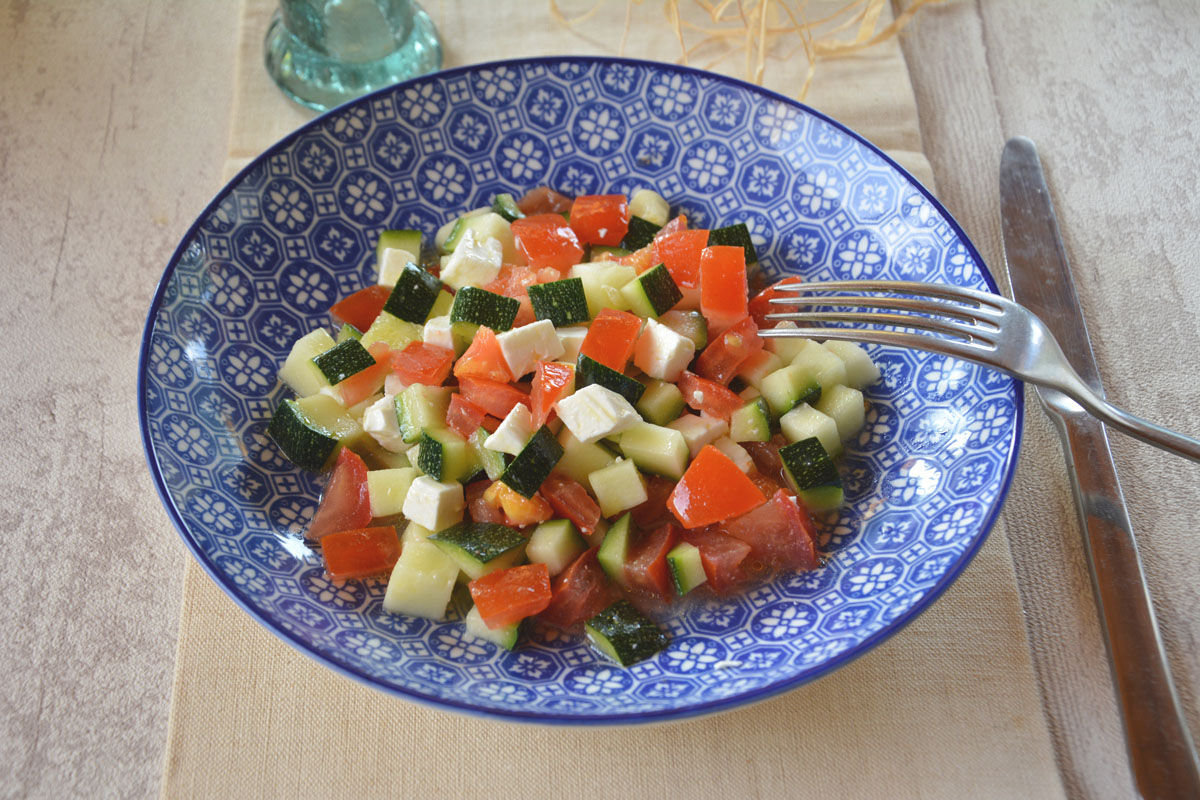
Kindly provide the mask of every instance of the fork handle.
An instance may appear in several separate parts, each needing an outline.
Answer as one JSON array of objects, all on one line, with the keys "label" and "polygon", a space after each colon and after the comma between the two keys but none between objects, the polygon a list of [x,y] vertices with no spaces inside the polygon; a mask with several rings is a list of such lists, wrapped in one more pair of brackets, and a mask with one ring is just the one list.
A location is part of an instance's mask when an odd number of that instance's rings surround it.
[{"label": "fork handle", "polygon": [[1200,440],[1181,434],[1120,409],[1095,392],[1076,376],[1078,384],[1071,393],[1076,401],[1096,417],[1124,433],[1164,450],[1200,463]]}]

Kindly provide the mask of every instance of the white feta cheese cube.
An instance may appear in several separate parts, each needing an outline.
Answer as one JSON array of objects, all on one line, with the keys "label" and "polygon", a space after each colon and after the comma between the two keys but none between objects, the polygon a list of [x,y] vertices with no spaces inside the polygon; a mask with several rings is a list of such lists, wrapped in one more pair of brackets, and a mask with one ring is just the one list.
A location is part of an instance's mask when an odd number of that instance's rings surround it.
[{"label": "white feta cheese cube", "polygon": [[686,414],[669,423],[666,427],[681,431],[689,448],[690,455],[693,459],[705,445],[712,443],[723,436],[727,436],[730,428],[725,421],[706,415]]},{"label": "white feta cheese cube", "polygon": [[363,430],[375,439],[383,448],[392,452],[404,452],[411,446],[403,441],[399,425],[394,395],[386,394],[366,409],[363,415],[362,424]]},{"label": "white feta cheese cube", "polygon": [[483,446],[487,449],[512,455],[518,455],[533,435],[532,415],[528,407],[521,402],[514,406],[494,432],[489,435]]},{"label": "white feta cheese cube", "polygon": [[643,420],[634,407],[622,396],[598,384],[591,384],[560,400],[555,405],[556,411],[573,436],[582,443],[589,444],[608,436],[623,432]]},{"label": "white feta cheese cube", "polygon": [[558,359],[564,354],[564,348],[552,323],[548,320],[542,320],[498,334],[497,340],[503,355],[512,374],[518,378],[533,371],[539,361],[553,361]]},{"label": "white feta cheese cube", "polygon": [[455,345],[449,315],[444,315],[427,320],[423,330],[422,339],[425,343],[455,350]]},{"label": "white feta cheese cube", "polygon": [[651,319],[646,321],[645,326],[636,343],[634,354],[634,364],[652,378],[668,381],[676,381],[696,354],[694,341]]},{"label": "white feta cheese cube", "polygon": [[587,327],[577,326],[558,328],[557,334],[564,351],[561,360],[572,363],[577,363],[580,348],[588,331]]},{"label": "white feta cheese cube", "polygon": [[727,436],[723,436],[712,442],[713,446],[731,459],[738,467],[743,472],[748,473],[753,465],[753,460],[747,451],[740,445]]},{"label": "white feta cheese cube", "polygon": [[385,248],[382,254],[382,261],[378,265],[378,284],[394,287],[404,270],[407,263],[419,264],[418,257],[407,250],[400,248]]},{"label": "white feta cheese cube", "polygon": [[467,228],[440,273],[440,278],[444,283],[457,289],[467,286],[481,287],[495,280],[502,264],[503,248],[501,242],[493,238],[479,240],[473,230]]},{"label": "white feta cheese cube", "polygon": [[456,481],[440,482],[423,474],[412,481],[403,505],[403,514],[412,521],[435,532],[440,531],[462,521],[464,508],[463,486]]}]

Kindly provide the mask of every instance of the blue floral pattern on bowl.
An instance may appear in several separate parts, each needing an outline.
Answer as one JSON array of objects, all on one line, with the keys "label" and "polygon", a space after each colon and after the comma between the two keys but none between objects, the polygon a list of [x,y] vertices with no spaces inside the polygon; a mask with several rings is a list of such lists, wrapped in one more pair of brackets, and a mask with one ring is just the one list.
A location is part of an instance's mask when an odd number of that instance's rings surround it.
[{"label": "blue floral pattern on bowl", "polygon": [[428,234],[461,211],[545,182],[571,194],[656,188],[700,227],[746,221],[768,277],[917,279],[996,290],[974,248],[933,197],[868,142],[808,108],[748,84],[685,68],[619,59],[565,58],[516,61],[445,71],[366,96],[315,120],[268,150],[224,189],[191,228],[165,272],[147,321],[139,377],[142,430],[151,471],[170,516],[200,563],[225,591],[271,631],[324,664],[387,692],[453,709],[542,722],[633,722],[694,715],[735,706],[803,684],[866,651],[914,618],[960,573],[985,539],[1008,487],[1023,415],[1019,387],[1007,377],[938,355],[872,347],[884,378],[870,390],[867,423],[844,459],[847,507],[821,528],[829,563],[818,571],[779,577],[738,597],[693,599],[664,621],[672,644],[656,657],[626,670],[607,662],[578,638],[540,627],[513,653],[463,635],[461,601],[439,622],[393,615],[382,609],[384,581],[333,583],[301,536],[319,495],[321,479],[291,467],[265,435],[265,424],[285,392],[273,379],[295,337],[328,321],[329,304],[373,279],[375,239],[383,228],[419,228]]}]

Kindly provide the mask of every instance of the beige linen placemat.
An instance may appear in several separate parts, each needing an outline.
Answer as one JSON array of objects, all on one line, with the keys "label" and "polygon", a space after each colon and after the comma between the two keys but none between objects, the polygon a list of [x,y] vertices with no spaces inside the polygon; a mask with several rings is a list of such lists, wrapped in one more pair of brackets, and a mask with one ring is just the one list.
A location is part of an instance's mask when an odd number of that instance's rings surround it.
[{"label": "beige linen placemat", "polygon": [[[891,640],[838,672],[779,698],[705,719],[648,727],[608,728],[544,728],[470,718],[403,701],[345,679],[283,644],[232,603],[192,560],[187,567],[163,786],[165,797],[418,797],[422,798],[575,797],[609,788],[623,795],[702,798],[785,797],[1060,797],[1062,791],[1035,683],[1005,533],[999,524],[971,566],[933,607]],[[807,101],[866,135],[930,186],[930,168],[921,150],[915,103],[900,47],[893,40],[850,59],[825,62]],[[542,0],[523,1],[520,14],[494,18],[481,30],[477,2],[426,2],[446,42],[446,66],[512,56],[612,52],[597,43],[618,41],[622,16],[613,8],[571,34],[556,26]],[[236,101],[227,174],[311,116],[284,101],[261,67],[261,41],[274,1],[246,0]],[[673,61],[679,53],[666,28],[635,28],[627,55]],[[768,73],[767,87],[794,95],[804,66],[774,63]]]}]

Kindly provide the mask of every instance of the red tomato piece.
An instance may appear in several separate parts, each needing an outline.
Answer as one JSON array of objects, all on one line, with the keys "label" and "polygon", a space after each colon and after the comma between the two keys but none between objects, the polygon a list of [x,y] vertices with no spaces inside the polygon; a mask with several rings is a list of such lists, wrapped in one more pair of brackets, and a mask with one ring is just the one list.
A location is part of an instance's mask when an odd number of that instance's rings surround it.
[{"label": "red tomato piece", "polygon": [[678,526],[667,523],[647,534],[642,535],[636,540],[624,566],[626,579],[631,588],[666,600],[676,595],[666,559],[667,554],[676,542],[679,531]]},{"label": "red tomato piece", "polygon": [[534,269],[548,267],[562,271],[579,262],[583,255],[583,250],[574,231],[561,215],[552,213],[530,216],[513,221],[511,227],[517,249]]},{"label": "red tomato piece", "polygon": [[546,521],[553,517],[553,509],[536,491],[532,498],[526,498],[499,481],[495,481],[484,493],[484,500],[493,503],[499,503],[510,526],[521,527]]},{"label": "red tomato piece", "polygon": [[700,285],[700,256],[707,245],[709,230],[680,230],[658,239],[655,244],[658,260],[665,265],[675,282],[681,287],[694,288]]},{"label": "red tomato piece", "polygon": [[477,330],[471,344],[454,365],[453,373],[456,377],[473,376],[505,383],[511,381],[514,377],[508,367],[495,334],[491,329],[481,325]]},{"label": "red tomato piece", "polygon": [[406,346],[404,350],[392,356],[392,370],[408,385],[419,383],[430,386],[439,386],[449,377],[455,354],[452,349],[430,344],[420,341],[415,341]]},{"label": "red tomato piece", "polygon": [[503,419],[517,403],[529,403],[528,396],[513,386],[490,379],[466,376],[459,376],[460,392],[466,400],[483,409],[490,415]]},{"label": "red tomato piece", "polygon": [[699,550],[708,585],[718,595],[728,594],[747,578],[742,565],[751,552],[751,546],[713,527],[706,527],[690,531],[682,531],[680,538],[696,546]]},{"label": "red tomato piece", "polygon": [[574,379],[574,367],[568,364],[542,361],[537,365],[530,395],[530,401],[534,428],[540,428],[550,417],[553,412],[553,406],[564,394]]},{"label": "red tomato piece", "polygon": [[327,574],[332,579],[341,580],[389,574],[400,556],[401,548],[396,529],[391,525],[350,530],[327,534],[321,541]]},{"label": "red tomato piece", "polygon": [[569,212],[572,205],[572,199],[546,186],[541,186],[528,191],[517,203],[519,209],[526,215],[553,213],[559,214]]},{"label": "red tomato piece", "polygon": [[818,565],[816,546],[816,528],[807,510],[800,506],[797,500],[790,492],[780,489],[765,503],[720,525],[720,529],[750,546],[752,556],[772,566],[790,569],[815,569]]},{"label": "red tomato piece", "polygon": [[644,476],[644,481],[648,499],[631,510],[633,521],[638,529],[649,530],[666,523],[673,522],[675,518],[667,508],[667,501],[675,486],[675,481],[653,474]]},{"label": "red tomato piece", "polygon": [[686,403],[692,408],[718,418],[728,421],[732,413],[744,405],[742,398],[724,386],[685,370],[681,375],[677,383]]},{"label": "red tomato piece", "polygon": [[639,274],[660,263],[657,250],[659,242],[674,233],[686,229],[687,223],[685,215],[680,215],[670,221],[656,233],[653,241],[639,250],[618,259],[619,263],[635,266],[635,271]]},{"label": "red tomato piece", "polygon": [[361,457],[344,446],[339,454],[329,481],[306,532],[306,537],[311,540],[318,540],[332,533],[366,527],[372,519],[367,486],[367,468]]},{"label": "red tomato piece", "polygon": [[703,249],[700,260],[701,311],[709,324],[710,335],[721,332],[748,315],[748,289],[744,249],[737,246],[710,246]]},{"label": "red tomato piece", "polygon": [[786,438],[776,432],[768,442],[747,442],[741,443],[750,455],[758,471],[778,485],[783,486],[787,485],[786,477],[779,453],[780,448],[787,444]]},{"label": "red tomato piece", "polygon": [[760,329],[775,327],[777,320],[767,320],[766,315],[770,313],[778,313],[789,309],[769,303],[771,299],[779,297],[796,297],[794,293],[776,291],[776,287],[782,284],[797,284],[802,280],[798,275],[786,278],[759,292],[748,302],[748,312]]},{"label": "red tomato piece", "polygon": [[474,434],[481,426],[487,415],[485,410],[463,398],[458,392],[451,395],[446,417],[446,425],[465,439]]},{"label": "red tomato piece", "polygon": [[618,247],[627,233],[630,216],[628,205],[625,196],[621,194],[593,195],[576,197],[571,207],[569,224],[581,243],[587,244]]},{"label": "red tomato piece", "polygon": [[691,463],[668,499],[668,507],[685,528],[692,529],[727,520],[742,514],[764,503],[766,499],[762,492],[736,465],[730,458],[712,445],[706,445]]},{"label": "red tomato piece", "polygon": [[529,564],[494,571],[470,582],[468,588],[483,621],[491,629],[500,628],[541,612],[550,604],[552,597],[548,568],[545,564]]},{"label": "red tomato piece", "polygon": [[642,324],[641,319],[628,312],[605,308],[598,313],[591,323],[580,349],[580,353],[589,357],[604,365],[621,372],[625,370],[627,363],[633,352]]},{"label": "red tomato piece", "polygon": [[352,325],[360,331],[365,332],[380,314],[393,288],[382,285],[373,285],[360,290],[334,304],[330,309],[331,315],[342,322]]},{"label": "red tomato piece", "polygon": [[696,372],[703,377],[727,386],[737,372],[749,357],[763,350],[764,344],[763,340],[758,334],[758,327],[752,318],[746,317],[729,328],[705,347],[696,361]]},{"label": "red tomato piece", "polygon": [[[504,264],[493,281],[482,287],[486,290],[509,297],[527,296],[527,286],[538,282],[538,272],[529,266]],[[558,274],[556,270],[555,274],[557,279]]]},{"label": "red tomato piece", "polygon": [[508,520],[501,508],[498,500],[489,500],[486,493],[492,484],[490,481],[484,480],[468,484],[464,489],[466,510],[472,521],[479,523],[489,523],[508,524]]},{"label": "red tomato piece", "polygon": [[375,342],[367,347],[376,364],[346,378],[337,385],[342,395],[342,402],[347,408],[356,405],[381,389],[387,376],[390,371],[392,352],[384,342]]},{"label": "red tomato piece", "polygon": [[610,582],[596,558],[598,547],[592,547],[579,556],[562,572],[554,578],[550,605],[540,614],[540,619],[547,623],[563,629],[574,629],[619,599],[620,593],[618,588]]},{"label": "red tomato piece", "polygon": [[551,473],[544,481],[539,491],[558,515],[570,520],[585,537],[590,536],[595,531],[596,525],[601,515],[599,506],[584,487],[572,479],[557,473]]}]

